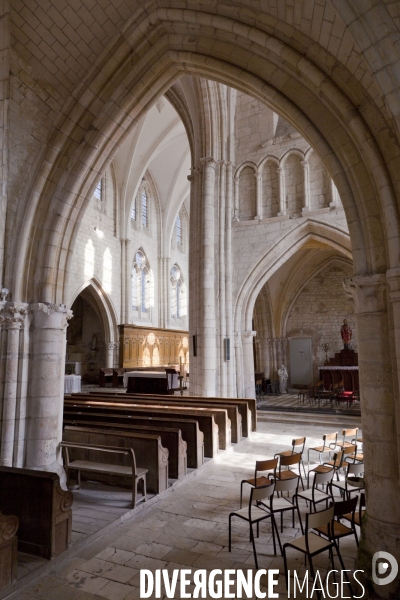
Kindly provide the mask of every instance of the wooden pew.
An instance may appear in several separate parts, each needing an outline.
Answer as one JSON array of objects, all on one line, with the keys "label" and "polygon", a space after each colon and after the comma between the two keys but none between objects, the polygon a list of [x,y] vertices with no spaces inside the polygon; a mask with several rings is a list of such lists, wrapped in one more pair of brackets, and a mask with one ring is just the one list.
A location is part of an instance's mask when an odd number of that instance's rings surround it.
[{"label": "wooden pew", "polygon": [[[161,405],[166,404],[169,406],[192,406],[204,408],[219,409],[226,410],[231,424],[231,441],[238,444],[242,439],[242,417],[239,411],[239,406],[235,403],[220,403],[216,401],[207,402],[207,399],[199,398],[192,399],[185,397],[177,396],[167,398],[161,395],[145,394],[133,394],[128,393],[119,395],[125,400],[131,400],[135,402],[138,400],[155,402]],[[109,394],[118,400],[118,394]],[[243,407],[248,414],[247,404],[244,404]],[[220,428],[222,424],[215,418]],[[94,395],[92,391],[90,395]]]},{"label": "wooden pew", "polygon": [[100,397],[98,398],[86,395],[79,396],[65,396],[64,402],[64,406],[80,407],[80,410],[92,411],[95,407],[96,411],[101,410],[109,413],[116,412],[127,415],[163,418],[177,418],[185,420],[197,420],[200,428],[204,435],[204,456],[212,458],[217,457],[219,446],[219,439],[218,426],[215,421],[213,414],[203,409],[180,409],[160,408],[148,405],[137,405],[130,402],[129,403],[117,402]]},{"label": "wooden pew", "polygon": [[133,423],[123,424],[115,421],[111,423],[108,415],[88,413],[84,415],[76,413],[72,415],[64,415],[64,425],[77,425],[86,427],[105,428],[115,430],[120,429],[137,433],[153,434],[161,436],[161,444],[169,450],[169,477],[175,479],[183,479],[187,473],[187,444],[182,438],[181,429],[166,428],[162,427],[137,425]]},{"label": "wooden pew", "polygon": [[[148,470],[146,481],[148,491],[156,494],[168,489],[169,464],[168,466],[168,450],[162,446],[160,436],[147,434],[135,433],[127,431],[107,429],[108,430],[85,427],[73,426],[65,426],[63,434],[63,441],[81,443],[90,445],[109,446],[131,448],[134,452],[137,466]],[[110,454],[101,458],[102,462],[107,462],[111,464],[116,461],[122,460]],[[71,460],[74,459],[72,454]],[[122,464],[118,462],[115,464]]]},{"label": "wooden pew", "polygon": [[[133,415],[102,413],[98,411],[94,412],[83,412],[67,405],[64,408],[64,422],[68,419],[77,419],[86,418],[105,421],[111,424],[131,424],[147,427],[156,431],[165,428],[181,430],[182,439],[187,443],[187,467],[196,469],[203,465],[204,461],[204,433],[200,431],[198,421],[194,420],[186,420],[177,418],[149,417]],[[170,453],[170,471],[171,469],[171,451]],[[168,447],[166,443],[162,442],[164,446]]]},{"label": "wooden pew", "polygon": [[61,488],[58,474],[49,472],[8,467],[2,466],[0,470],[0,509],[3,513],[16,515],[19,520],[18,539],[18,550],[26,553],[51,559],[58,555],[67,549],[71,542],[72,518],[72,512],[71,508],[73,500],[72,493]]},{"label": "wooden pew", "polygon": [[[226,408],[204,407],[197,405],[190,406],[176,404],[172,401],[167,403],[149,399],[148,396],[140,397],[124,395],[124,404],[131,406],[146,406],[162,409],[166,408],[168,412],[175,411],[175,414],[186,414],[190,410],[202,411],[206,414],[212,414],[218,427],[219,437],[219,449],[224,450],[231,447],[231,437],[232,433],[231,426],[231,421],[228,416],[228,411]],[[101,394],[98,395],[90,394],[90,398],[103,399],[107,397]],[[82,398],[87,394],[81,393],[76,394],[71,394],[71,398]],[[238,415],[237,409],[234,414]]]},{"label": "wooden pew", "polygon": [[[250,433],[257,430],[257,409],[256,400],[252,398],[230,398],[190,396],[180,396],[175,394],[172,400],[181,402],[190,401],[194,401],[203,402],[209,404],[230,404],[237,405],[240,414],[242,418],[242,435],[245,437],[250,437]],[[163,395],[157,395],[151,394],[151,397],[155,399],[159,399],[164,402],[170,402],[172,398],[167,398]],[[90,392],[91,395],[117,396],[117,393],[108,394],[100,390],[98,391]],[[128,394],[127,392],[126,396],[136,397],[136,394]],[[125,397],[125,394],[120,394],[120,396]],[[143,394],[139,395],[143,397],[147,396]]]},{"label": "wooden pew", "polygon": [[17,546],[18,542],[16,534],[19,526],[19,519],[14,515],[3,515],[0,511],[0,591],[12,584],[17,579]]},{"label": "wooden pew", "polygon": [[[182,404],[174,404],[173,400],[161,403],[157,400],[152,400],[150,396],[136,396],[124,395],[124,402],[130,405],[145,406],[153,406],[161,409],[166,408],[170,411],[175,411],[175,415],[191,410],[199,410],[214,415],[215,421],[219,428],[219,448],[225,450],[231,446],[231,421],[228,416],[228,408],[217,408],[213,406],[202,407],[197,404],[192,406],[188,402],[188,405]],[[71,394],[72,397],[84,397],[88,395],[83,393]],[[228,407],[235,411],[235,417],[239,417],[236,407]],[[89,398],[96,398],[95,394],[91,394]],[[113,395],[113,400],[116,398]]]},{"label": "wooden pew", "polygon": [[103,368],[99,370],[99,386],[103,388],[106,387],[106,383],[111,383],[112,386],[113,384],[113,369],[111,368]]}]

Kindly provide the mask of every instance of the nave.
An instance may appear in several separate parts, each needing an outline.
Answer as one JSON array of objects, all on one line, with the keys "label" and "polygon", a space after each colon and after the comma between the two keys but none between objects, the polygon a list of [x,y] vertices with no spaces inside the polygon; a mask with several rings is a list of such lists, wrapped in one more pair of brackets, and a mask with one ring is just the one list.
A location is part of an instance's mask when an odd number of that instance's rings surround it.
[{"label": "nave", "polygon": [[[259,415],[258,429],[251,437],[224,452],[171,488],[154,498],[148,505],[142,504],[134,511],[127,511],[126,521],[106,531],[104,535],[86,547],[76,544],[52,563],[52,570],[33,583],[19,590],[12,596],[13,600],[134,600],[139,599],[139,569],[245,569],[254,568],[254,558],[246,524],[234,519],[232,529],[232,553],[228,552],[228,515],[239,508],[240,481],[253,475],[255,461],[273,457],[275,453],[288,449],[293,438],[302,435],[307,437],[305,459],[308,448],[321,444],[322,433],[357,427],[354,417],[313,416],[313,422],[295,423],[290,415]],[[275,558],[269,520],[260,525],[260,537],[256,541],[259,569],[276,568],[280,570],[278,590],[280,598],[287,598],[283,572],[283,561],[278,550]],[[354,536],[340,540],[340,550],[346,569],[354,569],[357,550]],[[283,543],[301,534],[297,519],[291,528],[291,517],[286,516],[280,538]],[[304,561],[301,555],[289,550],[289,569],[304,575]],[[324,574],[329,564],[327,553],[314,559],[316,567]],[[301,500],[300,509],[303,521],[308,508]],[[248,500],[248,491],[244,491],[244,506]]]}]

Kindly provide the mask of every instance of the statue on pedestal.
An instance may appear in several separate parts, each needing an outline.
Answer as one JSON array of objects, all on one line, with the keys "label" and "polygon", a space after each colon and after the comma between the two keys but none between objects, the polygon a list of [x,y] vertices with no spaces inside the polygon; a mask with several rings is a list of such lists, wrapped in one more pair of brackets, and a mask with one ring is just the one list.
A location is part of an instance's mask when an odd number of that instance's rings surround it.
[{"label": "statue on pedestal", "polygon": [[288,373],[286,367],[282,364],[281,368],[277,371],[279,379],[279,389],[281,394],[283,394],[287,393],[287,389]]},{"label": "statue on pedestal", "polygon": [[350,349],[350,344],[352,337],[352,330],[348,324],[348,323],[347,319],[344,319],[343,324],[341,327],[341,335],[344,346],[344,349]]}]

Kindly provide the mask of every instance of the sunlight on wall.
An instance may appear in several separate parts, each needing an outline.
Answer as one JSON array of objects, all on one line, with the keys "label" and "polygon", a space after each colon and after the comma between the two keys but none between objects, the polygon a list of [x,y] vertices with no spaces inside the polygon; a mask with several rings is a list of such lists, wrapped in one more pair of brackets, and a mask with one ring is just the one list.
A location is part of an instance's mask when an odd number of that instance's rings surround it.
[{"label": "sunlight on wall", "polygon": [[110,249],[109,250],[108,246],[104,252],[103,259],[103,286],[104,290],[108,293],[112,293],[112,257]]},{"label": "sunlight on wall", "polygon": [[156,345],[153,350],[152,364],[155,366],[159,365],[160,363],[160,359],[158,347]]},{"label": "sunlight on wall", "polygon": [[86,281],[93,278],[94,274],[95,250],[93,243],[91,239],[89,239],[85,246],[84,261],[84,273]]},{"label": "sunlight on wall", "polygon": [[143,354],[143,366],[150,366],[151,364],[150,352],[149,348],[145,348]]}]

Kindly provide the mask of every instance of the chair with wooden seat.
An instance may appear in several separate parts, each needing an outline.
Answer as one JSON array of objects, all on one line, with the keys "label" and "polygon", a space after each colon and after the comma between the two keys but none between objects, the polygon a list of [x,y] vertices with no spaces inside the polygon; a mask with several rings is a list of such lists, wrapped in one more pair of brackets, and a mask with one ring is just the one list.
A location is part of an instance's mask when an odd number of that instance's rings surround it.
[{"label": "chair with wooden seat", "polygon": [[[346,498],[350,498],[351,494],[355,493],[359,493],[364,488],[363,483],[359,481],[361,477],[364,473],[364,463],[352,463],[347,464],[347,468],[346,472],[345,479],[341,481],[337,481],[332,483],[332,488],[339,489],[341,495]],[[351,484],[352,478],[356,478],[358,486],[352,486]]]},{"label": "chair with wooden seat", "polygon": [[302,465],[305,479],[307,475],[306,474],[305,467],[303,459],[303,454],[305,446],[306,441],[306,437],[300,437],[302,438],[292,439],[292,449],[275,454],[275,457],[280,456],[290,456],[297,453],[301,455],[300,465]]},{"label": "chair with wooden seat", "polygon": [[[295,511],[297,511],[299,522],[301,527],[301,517],[297,500],[297,496],[300,477],[284,480],[275,480],[275,494],[271,496],[269,504],[262,503],[268,511],[275,515],[280,513],[281,517],[281,532],[283,532],[283,513],[290,511],[292,514],[292,526],[294,529],[295,523]],[[282,546],[276,522],[276,520],[274,519],[278,541],[281,553],[282,553]],[[283,492],[293,493],[292,499],[283,497]]]},{"label": "chair with wooden seat", "polygon": [[[362,520],[365,512],[366,500],[365,492],[361,492],[359,499],[359,506],[358,511],[353,514],[351,512],[342,515],[342,518],[348,521],[357,526],[361,529],[362,527]],[[359,542],[357,533],[355,528],[355,534],[357,546]]]},{"label": "chair with wooden seat", "polygon": [[348,461],[353,458],[356,454],[357,450],[357,446],[352,445],[345,448],[334,454],[333,459],[329,461],[325,461],[322,466],[317,466],[314,470],[317,472],[325,472],[327,467],[333,467],[336,475],[337,481],[339,481],[339,472],[343,469],[347,469]]},{"label": "chair with wooden seat", "polygon": [[[342,538],[352,535],[355,536],[356,543],[358,546],[358,539],[355,527],[355,514],[358,500],[357,496],[341,502],[335,502],[334,507],[334,515],[333,526],[330,532],[327,524],[315,528],[316,531],[329,539],[333,538],[338,541]],[[348,519],[350,523],[350,527],[341,523],[340,519],[345,517],[343,515],[350,515],[350,519]]]},{"label": "chair with wooden seat", "polygon": [[[276,472],[276,480],[285,480],[292,479],[296,477],[300,477],[303,491],[304,489],[304,484],[301,473],[300,468],[302,457],[301,453],[289,453],[289,455],[276,454],[274,458],[279,458],[279,466]],[[296,465],[298,469],[298,473],[295,472],[288,467],[296,467]]]},{"label": "chair with wooden seat", "polygon": [[330,434],[324,434],[322,437],[323,442],[321,446],[313,447],[308,449],[308,466],[310,463],[310,452],[313,451],[319,453],[319,462],[322,463],[322,455],[324,454],[333,452],[337,447],[337,443],[338,431]]},{"label": "chair with wooden seat", "polygon": [[[327,467],[328,471],[320,472],[317,471],[318,467],[314,470],[310,471],[314,476],[312,487],[297,493],[298,497],[310,502],[310,506],[316,511],[316,505],[324,501],[328,507],[328,502],[333,502],[332,487],[332,482],[334,474],[334,470],[333,467]],[[318,489],[318,485],[326,486],[326,492]]]},{"label": "chair with wooden seat", "polygon": [[[338,447],[343,448],[347,447],[351,445],[357,444],[358,433],[359,429],[357,428],[353,428],[355,429],[343,429],[342,431],[343,440],[336,443]],[[349,438],[351,439],[346,439]]]},{"label": "chair with wooden seat", "polygon": [[[243,486],[244,484],[248,484],[252,487],[258,487],[271,484],[271,478],[270,480],[269,475],[275,476],[275,472],[278,464],[278,458],[273,458],[275,459],[271,459],[260,461],[256,461],[254,478],[249,479],[241,481],[240,498],[240,508],[242,508]],[[259,474],[268,472],[267,476]]]},{"label": "chair with wooden seat", "polygon": [[273,495],[275,487],[275,483],[270,481],[269,485],[265,485],[258,487],[252,487],[248,507],[236,511],[229,514],[229,552],[231,552],[231,533],[232,517],[238,517],[248,522],[250,529],[250,540],[252,543],[256,569],[258,569],[258,563],[255,544],[253,528],[253,524],[257,523],[257,537],[259,537],[259,522],[271,518],[273,539],[274,553],[276,554],[275,532],[276,526],[274,519],[274,514],[265,510],[259,506],[263,502],[267,503],[269,498]]},{"label": "chair with wooden seat", "polygon": [[[312,577],[315,581],[315,572],[312,559],[323,552],[330,551],[333,564],[333,549],[335,549],[340,562],[341,568],[344,572],[345,568],[336,540],[331,533],[333,528],[334,506],[332,505],[327,509],[306,515],[306,525],[305,534],[288,542],[283,545],[283,552],[285,575],[287,588],[289,591],[289,581],[287,559],[287,549],[292,548],[303,553],[308,558]],[[311,531],[325,526],[327,527],[329,540]],[[316,589],[318,599],[322,598],[318,586]],[[351,597],[354,597],[350,582],[348,585],[350,589]]]}]

